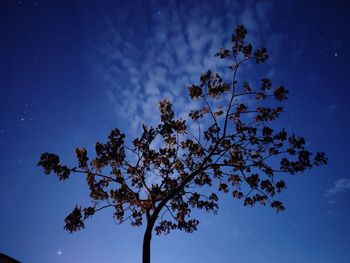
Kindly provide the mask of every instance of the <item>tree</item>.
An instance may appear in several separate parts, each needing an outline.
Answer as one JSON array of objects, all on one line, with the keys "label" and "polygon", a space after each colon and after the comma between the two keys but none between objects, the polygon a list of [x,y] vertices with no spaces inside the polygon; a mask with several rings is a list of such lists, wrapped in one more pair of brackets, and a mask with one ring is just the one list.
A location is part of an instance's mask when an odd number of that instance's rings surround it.
[{"label": "tree", "polygon": [[[242,199],[244,206],[253,206],[257,203],[264,205],[268,204],[278,212],[285,210],[283,203],[274,197],[287,187],[285,181],[281,179],[283,174],[293,174],[302,172],[315,166],[326,164],[327,160],[323,152],[312,153],[305,148],[305,139],[294,134],[288,135],[284,129],[274,131],[272,124],[282,112],[281,102],[287,98],[288,91],[282,86],[274,87],[268,78],[262,78],[260,88],[254,88],[246,82],[241,83],[237,79],[237,73],[244,63],[251,61],[261,65],[268,57],[266,48],[253,50],[253,46],[245,41],[247,30],[240,24],[235,29],[232,35],[232,49],[220,49],[216,56],[230,62],[229,69],[232,73],[232,80],[226,83],[219,75],[209,70],[200,76],[200,83],[188,86],[189,96],[201,106],[190,111],[188,121],[176,117],[169,100],[165,99],[159,102],[160,124],[152,127],[143,126],[142,135],[134,140],[131,147],[125,144],[125,135],[118,129],[112,130],[106,143],[95,143],[96,156],[90,161],[86,148],[77,148],[75,152],[78,160],[78,167],[70,168],[60,163],[59,156],[51,153],[43,153],[38,164],[43,168],[45,174],[55,173],[60,180],[67,180],[72,173],[85,174],[90,191],[91,205],[87,207],[76,206],[65,219],[65,229],[71,233],[84,228],[84,221],[105,208],[113,208],[113,217],[120,223],[128,220],[136,227],[146,224],[143,240],[143,263],[150,263],[150,247],[153,230],[157,234],[167,234],[172,230],[178,229],[190,233],[196,230],[200,221],[190,215],[195,208],[215,213],[218,209],[218,191],[232,194],[233,199]],[[188,123],[196,124],[197,130],[190,129]]]}]

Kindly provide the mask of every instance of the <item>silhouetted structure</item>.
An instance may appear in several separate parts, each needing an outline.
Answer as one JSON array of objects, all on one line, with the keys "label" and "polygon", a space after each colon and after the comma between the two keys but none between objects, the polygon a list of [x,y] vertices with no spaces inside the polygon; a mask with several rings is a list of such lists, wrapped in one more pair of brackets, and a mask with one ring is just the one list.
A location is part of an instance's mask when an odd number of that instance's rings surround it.
[{"label": "silhouetted structure", "polygon": [[0,253],[0,263],[20,263],[20,261],[18,261],[4,254]]},{"label": "silhouetted structure", "polygon": [[160,124],[152,127],[143,126],[142,135],[131,142],[132,146],[126,145],[124,141],[125,136],[118,128],[111,132],[106,143],[96,142],[95,147],[96,156],[90,162],[86,148],[77,148],[78,167],[70,168],[61,164],[59,156],[51,153],[43,153],[38,164],[44,168],[45,174],[55,173],[60,180],[65,180],[73,173],[81,173],[86,175],[92,201],[91,206],[84,208],[77,205],[65,220],[65,230],[72,232],[85,228],[84,221],[98,211],[113,207],[115,220],[120,223],[130,221],[132,226],[141,226],[146,220],[146,226],[143,243],[143,263],[150,263],[150,247],[153,230],[158,234],[166,234],[176,229],[190,233],[196,230],[199,222],[191,213],[195,208],[216,213],[219,199],[217,192],[230,193],[234,199],[242,199],[245,206],[264,205],[268,204],[278,212],[286,209],[281,201],[274,198],[287,187],[280,174],[293,174],[328,163],[324,153],[319,152],[314,155],[306,149],[304,138],[288,133],[284,129],[274,130],[272,122],[276,120],[283,111],[281,102],[287,99],[288,91],[282,86],[273,86],[269,79],[263,78],[259,84],[252,86],[246,81],[237,81],[237,72],[246,63],[251,61],[261,65],[268,57],[266,48],[253,50],[253,46],[245,41],[247,30],[242,26],[237,26],[232,35],[232,48],[220,50],[215,56],[229,61],[228,68],[232,77],[229,81],[224,81],[219,74],[209,70],[201,75],[199,82],[188,87],[189,95],[198,107],[188,112],[188,121],[175,117],[171,102],[166,98],[159,102]]}]

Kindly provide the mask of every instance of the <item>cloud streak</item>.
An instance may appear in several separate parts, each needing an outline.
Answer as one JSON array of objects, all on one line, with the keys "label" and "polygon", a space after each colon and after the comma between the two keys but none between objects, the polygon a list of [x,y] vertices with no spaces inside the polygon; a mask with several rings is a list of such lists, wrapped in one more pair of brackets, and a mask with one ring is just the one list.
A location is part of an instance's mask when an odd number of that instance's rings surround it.
[{"label": "cloud streak", "polygon": [[334,182],[333,187],[330,188],[325,191],[325,195],[326,197],[330,197],[346,192],[350,190],[350,178],[343,178]]},{"label": "cloud streak", "polygon": [[[98,69],[107,89],[106,93],[114,106],[118,118],[129,123],[131,133],[137,131],[142,123],[150,125],[157,123],[159,116],[157,105],[160,99],[166,97],[172,101],[175,111],[180,117],[185,118],[189,110],[199,106],[188,100],[184,94],[188,85],[198,81],[200,74],[205,70],[222,68],[223,64],[214,56],[218,49],[229,44],[230,33],[234,25],[238,23],[245,24],[249,32],[249,40],[254,43],[261,42],[261,33],[269,28],[267,14],[273,7],[267,2],[251,3],[253,2],[233,3],[229,1],[222,1],[219,5],[213,6],[209,3],[202,3],[202,8],[189,8],[176,1],[167,1],[160,11],[156,11],[157,7],[152,1],[144,10],[154,10],[139,19],[147,24],[145,26],[134,22],[135,30],[141,26],[143,31],[142,45],[131,36],[136,32],[123,32],[110,18],[105,21],[107,30],[100,37],[95,50],[100,54],[94,62],[94,67]],[[132,6],[124,6],[125,12],[119,9],[119,13],[124,13],[124,19],[128,19],[127,13],[132,11]]]}]

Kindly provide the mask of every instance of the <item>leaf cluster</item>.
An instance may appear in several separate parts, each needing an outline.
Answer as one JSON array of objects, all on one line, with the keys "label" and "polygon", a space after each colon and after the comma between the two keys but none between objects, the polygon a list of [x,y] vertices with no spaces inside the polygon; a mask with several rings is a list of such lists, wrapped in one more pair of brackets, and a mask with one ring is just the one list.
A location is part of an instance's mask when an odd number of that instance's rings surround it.
[{"label": "leaf cluster", "polygon": [[[60,180],[67,180],[72,173],[85,174],[90,193],[91,205],[85,208],[78,206],[65,219],[65,229],[72,233],[84,228],[84,221],[99,211],[109,207],[113,210],[113,217],[118,224],[128,220],[133,226],[140,226],[145,222],[159,234],[167,234],[172,230],[178,229],[189,233],[196,230],[199,222],[191,213],[196,209],[216,213],[219,207],[219,193],[230,194],[233,198],[242,200],[244,206],[269,205],[278,212],[285,210],[284,204],[278,199],[278,195],[286,188],[285,175],[301,173],[312,167],[327,164],[327,158],[323,152],[313,154],[306,148],[305,139],[294,134],[289,134],[283,129],[273,129],[271,123],[277,120],[283,110],[281,103],[287,99],[288,90],[281,86],[274,86],[268,78],[262,78],[259,87],[253,87],[247,82],[239,82],[237,78],[237,70],[250,61],[260,64],[268,59],[267,48],[254,49],[246,40],[247,29],[240,25],[235,28],[231,38],[232,44],[231,49],[220,49],[216,56],[229,62],[228,70],[232,72],[233,80],[225,81],[218,73],[208,70],[200,76],[199,83],[188,86],[189,98],[201,104],[200,108],[189,111],[189,120],[177,119],[169,99],[163,99],[159,104],[160,122],[157,126],[149,127],[144,125],[140,136],[134,139],[131,146],[125,144],[125,135],[118,129],[113,130],[105,143],[96,142],[94,158],[90,159],[86,148],[79,148],[75,151],[79,166],[70,168],[61,164],[58,156],[51,153],[43,153],[38,164],[43,168],[45,174],[55,173]],[[198,136],[193,133],[192,124],[198,124]],[[162,142],[157,147],[153,147],[156,140]]]}]

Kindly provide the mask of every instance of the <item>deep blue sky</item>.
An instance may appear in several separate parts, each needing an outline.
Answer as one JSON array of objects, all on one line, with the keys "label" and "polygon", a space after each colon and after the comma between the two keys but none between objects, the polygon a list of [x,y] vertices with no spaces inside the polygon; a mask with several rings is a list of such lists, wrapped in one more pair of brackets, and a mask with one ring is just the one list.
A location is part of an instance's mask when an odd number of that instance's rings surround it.
[{"label": "deep blue sky", "polygon": [[78,176],[60,184],[53,176],[44,176],[36,164],[42,151],[51,151],[62,155],[64,162],[73,163],[75,147],[84,146],[90,148],[98,140],[103,141],[112,128],[118,127],[132,137],[136,134],[142,122],[153,123],[158,119],[156,103],[162,96],[170,97],[179,115],[187,109],[186,85],[197,80],[201,72],[216,65],[215,50],[229,44],[230,33],[237,23],[246,24],[251,42],[268,47],[271,56],[262,70],[276,83],[284,84],[290,91],[288,104],[280,124],[306,137],[311,149],[327,151],[329,166],[287,179],[288,188],[282,197],[288,209],[281,215],[268,208],[243,208],[240,203],[229,198],[222,202],[219,214],[215,216],[203,214],[199,231],[189,235],[175,231],[168,236],[154,237],[152,245],[153,262],[179,262],[310,263],[348,263],[350,259],[350,210],[349,140],[350,128],[349,84],[350,36],[348,32],[350,4],[345,1],[88,1],[15,1],[5,0],[0,3],[0,200],[0,251],[24,262],[105,262],[141,262],[142,229],[136,229],[127,224],[116,227],[110,210],[97,215],[82,232],[70,235],[63,230],[63,219],[77,203],[86,204],[88,195],[85,179]]}]

